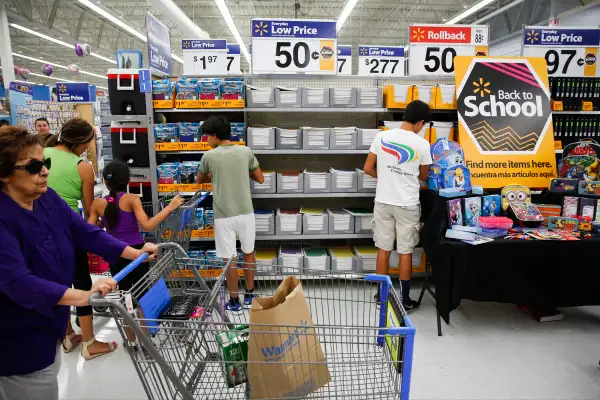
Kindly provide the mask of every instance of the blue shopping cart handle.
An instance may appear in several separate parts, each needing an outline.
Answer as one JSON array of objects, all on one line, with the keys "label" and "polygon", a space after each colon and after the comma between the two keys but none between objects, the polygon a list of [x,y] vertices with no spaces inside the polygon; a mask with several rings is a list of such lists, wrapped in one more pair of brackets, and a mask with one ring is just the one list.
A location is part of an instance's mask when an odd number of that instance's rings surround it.
[{"label": "blue shopping cart handle", "polygon": [[374,282],[386,282],[390,287],[392,283],[391,279],[388,275],[370,274],[365,276],[365,281]]},{"label": "blue shopping cart handle", "polygon": [[141,264],[146,261],[148,257],[148,253],[144,253],[134,260],[118,273],[112,277],[118,283],[130,273],[137,267]]}]

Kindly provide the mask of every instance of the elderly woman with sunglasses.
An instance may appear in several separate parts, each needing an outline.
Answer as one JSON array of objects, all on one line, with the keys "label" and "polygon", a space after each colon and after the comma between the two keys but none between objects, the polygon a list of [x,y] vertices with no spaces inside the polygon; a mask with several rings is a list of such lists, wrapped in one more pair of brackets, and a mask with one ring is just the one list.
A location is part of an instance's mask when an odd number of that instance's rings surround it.
[{"label": "elderly woman with sunglasses", "polygon": [[90,295],[95,292],[108,293],[117,287],[113,279],[98,280],[88,292],[71,288],[75,267],[75,249],[97,254],[114,263],[119,257],[134,259],[146,252],[154,256],[157,250],[156,245],[147,245],[141,250],[137,250],[116,239],[97,227],[86,222],[69,207],[46,183],[52,159],[44,159],[44,152],[36,137],[17,127],[5,126],[0,129],[0,317],[4,328],[0,330],[0,400],[58,400],[57,374],[60,364],[59,344],[64,337],[69,317],[69,306],[87,306]]}]

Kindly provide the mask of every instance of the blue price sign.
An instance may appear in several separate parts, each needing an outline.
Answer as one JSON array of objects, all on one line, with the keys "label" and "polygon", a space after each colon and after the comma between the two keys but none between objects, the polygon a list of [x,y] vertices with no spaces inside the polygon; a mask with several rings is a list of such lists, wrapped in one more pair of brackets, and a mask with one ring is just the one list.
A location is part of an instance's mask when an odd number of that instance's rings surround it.
[{"label": "blue price sign", "polygon": [[75,82],[77,83],[67,82],[57,82],[56,85],[57,96],[58,102],[70,102],[87,103],[91,102],[90,95],[90,89],[88,83]]},{"label": "blue price sign", "polygon": [[171,44],[169,28],[156,19],[152,14],[147,13],[146,20],[147,30],[149,67],[150,68],[167,75],[172,75],[172,67]]}]

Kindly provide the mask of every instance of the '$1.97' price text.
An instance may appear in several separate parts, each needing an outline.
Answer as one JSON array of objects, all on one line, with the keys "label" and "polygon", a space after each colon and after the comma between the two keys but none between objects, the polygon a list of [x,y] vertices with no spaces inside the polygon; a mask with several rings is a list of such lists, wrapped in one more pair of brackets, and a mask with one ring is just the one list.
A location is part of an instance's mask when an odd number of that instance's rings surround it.
[{"label": "'$1.97' price text", "polygon": [[200,56],[202,57],[194,56],[193,58],[193,62],[195,63],[200,62],[202,65],[202,69],[206,69],[206,65],[209,64],[216,63],[217,61],[218,56],[214,55],[215,56]]}]

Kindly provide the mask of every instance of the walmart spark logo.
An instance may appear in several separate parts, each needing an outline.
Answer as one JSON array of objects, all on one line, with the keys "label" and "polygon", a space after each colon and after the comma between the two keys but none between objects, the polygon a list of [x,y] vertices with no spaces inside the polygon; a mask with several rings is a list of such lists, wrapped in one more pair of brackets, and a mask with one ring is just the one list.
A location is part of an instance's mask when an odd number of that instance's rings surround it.
[{"label": "walmart spark logo", "polygon": [[413,30],[413,32],[412,39],[415,41],[419,41],[424,40],[425,36],[425,32],[422,28],[418,27]]},{"label": "walmart spark logo", "polygon": [[67,90],[67,89],[66,85],[62,84],[60,84],[58,88],[58,89],[61,93],[65,93]]},{"label": "walmart spark logo", "polygon": [[254,25],[255,31],[255,33],[260,34],[258,35],[262,36],[268,33],[268,31],[269,25],[266,23],[262,21],[260,21],[260,22]]},{"label": "walmart spark logo", "polygon": [[387,153],[392,155],[398,159],[398,165],[418,159],[418,153],[414,150],[411,147],[393,142],[387,142],[381,139],[382,150]]},{"label": "walmart spark logo", "polygon": [[473,91],[474,95],[479,93],[482,98],[486,95],[484,94],[489,94],[492,92],[487,88],[492,84],[489,82],[484,82],[483,78],[479,78],[479,82],[473,81],[475,82],[472,82],[475,88]]},{"label": "walmart spark logo", "polygon": [[365,56],[368,55],[368,49],[365,47],[360,47],[359,52],[361,56]]},{"label": "walmart spark logo", "polygon": [[526,41],[530,43],[530,44],[534,44],[538,42],[539,40],[539,32],[534,31],[536,30],[532,30],[526,33]]},{"label": "walmart spark logo", "polygon": [[191,41],[187,40],[184,40],[182,43],[182,48],[185,49],[190,49],[191,47]]}]

